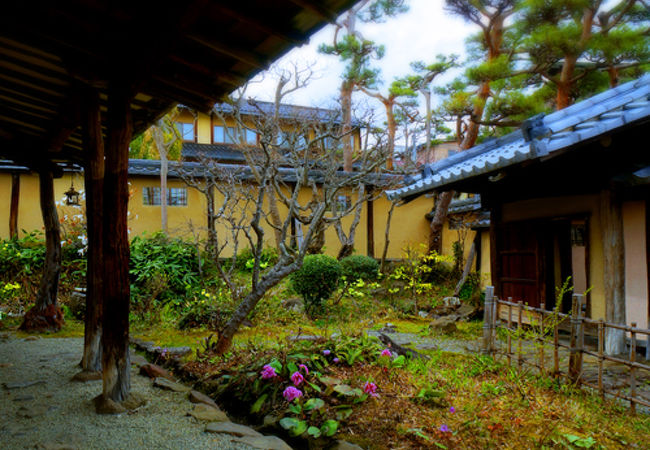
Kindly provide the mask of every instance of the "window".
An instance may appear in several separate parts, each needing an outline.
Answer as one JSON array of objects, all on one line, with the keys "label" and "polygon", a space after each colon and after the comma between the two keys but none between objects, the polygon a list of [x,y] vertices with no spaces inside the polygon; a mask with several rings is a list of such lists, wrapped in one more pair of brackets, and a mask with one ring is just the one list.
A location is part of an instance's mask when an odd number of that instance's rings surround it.
[{"label": "window", "polygon": [[213,143],[234,143],[234,139],[236,136],[236,131],[234,127],[226,127],[219,125],[213,127]]},{"label": "window", "polygon": [[335,202],[332,206],[332,214],[338,214],[343,213],[351,207],[351,200],[350,196],[344,195],[338,195]]},{"label": "window", "polygon": [[179,132],[183,141],[188,141],[195,142],[195,130],[194,123],[175,122]]},{"label": "window", "polygon": [[[167,188],[167,204],[170,206],[187,206],[187,188]],[[161,204],[161,192],[160,187],[143,187],[143,204],[146,205],[156,206]]]}]

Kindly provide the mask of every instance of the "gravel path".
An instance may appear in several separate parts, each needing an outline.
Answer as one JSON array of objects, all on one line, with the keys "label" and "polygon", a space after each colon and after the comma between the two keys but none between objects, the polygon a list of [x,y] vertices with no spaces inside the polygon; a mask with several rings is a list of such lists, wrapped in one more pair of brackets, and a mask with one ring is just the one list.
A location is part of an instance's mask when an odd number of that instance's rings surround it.
[{"label": "gravel path", "polygon": [[[204,433],[204,424],[185,414],[191,409],[186,394],[165,391],[152,387],[151,380],[138,375],[135,368],[131,370],[132,390],[147,397],[147,404],[135,411],[127,414],[108,416],[96,414],[91,400],[101,392],[101,380],[84,383],[70,382],[71,377],[79,371],[78,363],[82,352],[83,340],[78,338],[52,338],[32,340],[17,339],[10,335],[7,339],[0,339],[0,382],[3,386],[0,390],[0,449],[46,448],[53,449],[250,449],[247,445],[231,443],[226,436]],[[7,389],[4,384],[45,381],[31,386]]]}]

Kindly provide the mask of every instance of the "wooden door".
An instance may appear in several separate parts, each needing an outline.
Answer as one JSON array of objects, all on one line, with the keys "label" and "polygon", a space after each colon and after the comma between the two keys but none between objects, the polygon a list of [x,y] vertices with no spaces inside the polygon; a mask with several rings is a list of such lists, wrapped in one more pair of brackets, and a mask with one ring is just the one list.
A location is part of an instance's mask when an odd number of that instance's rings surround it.
[{"label": "wooden door", "polygon": [[514,222],[500,225],[496,231],[497,235],[497,264],[499,265],[497,273],[498,291],[499,296],[506,299],[510,297],[515,301],[521,300],[531,306],[539,307],[545,295],[544,270],[544,230],[541,223],[529,222]]}]

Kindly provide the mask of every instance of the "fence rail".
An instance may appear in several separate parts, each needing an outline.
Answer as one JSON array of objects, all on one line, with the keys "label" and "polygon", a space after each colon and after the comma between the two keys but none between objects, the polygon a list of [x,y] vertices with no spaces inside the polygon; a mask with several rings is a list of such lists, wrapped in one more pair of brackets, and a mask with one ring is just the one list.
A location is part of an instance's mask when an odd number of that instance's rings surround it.
[{"label": "fence rail", "polygon": [[[650,329],[638,328],[636,322],[629,325],[610,323],[603,320],[592,320],[584,316],[585,303],[582,295],[573,294],[571,314],[565,314],[558,311],[547,311],[543,302],[540,308],[528,306],[521,301],[503,300],[494,296],[494,288],[490,286],[486,287],[483,333],[483,352],[489,354],[505,354],[508,365],[512,365],[514,357],[520,370],[525,364],[539,369],[540,374],[549,374],[556,377],[564,377],[577,386],[583,385],[598,391],[602,397],[609,395],[629,402],[632,413],[636,413],[636,404],[650,407],[650,401],[637,394],[637,376],[639,370],[650,372],[650,365],[637,361],[637,339],[645,335],[647,355],[650,355]],[[626,366],[628,370],[628,378],[629,394],[622,393],[604,384],[605,366],[606,361]],[[605,343],[608,329],[621,330],[629,335],[629,359],[605,354]],[[589,382],[584,376],[584,355],[597,359],[597,383]],[[587,327],[597,328],[595,335],[597,346],[593,350],[585,346],[585,331]],[[532,341],[535,346],[532,361],[525,357],[523,347],[526,341]],[[567,371],[562,371],[560,353],[561,348],[567,349],[569,354]],[[552,370],[547,370],[545,352],[548,347],[552,349]],[[496,338],[498,330],[505,330],[504,348],[500,349]],[[569,341],[568,345],[560,341],[560,330],[569,332]],[[513,340],[516,340],[516,350],[513,352]]]}]

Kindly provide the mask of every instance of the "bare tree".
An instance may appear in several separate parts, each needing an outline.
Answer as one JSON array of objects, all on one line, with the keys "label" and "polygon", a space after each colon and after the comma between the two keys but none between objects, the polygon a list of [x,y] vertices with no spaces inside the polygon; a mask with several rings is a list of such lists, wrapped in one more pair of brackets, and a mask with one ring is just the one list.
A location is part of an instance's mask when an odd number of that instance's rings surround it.
[{"label": "bare tree", "polygon": [[[205,159],[197,163],[183,163],[182,169],[183,177],[189,185],[198,188],[208,199],[208,243],[219,275],[228,287],[232,296],[238,303],[238,307],[220,332],[214,351],[219,355],[227,351],[237,330],[267,291],[287,276],[300,268],[310,246],[324,228],[356,208],[366,197],[356,198],[343,212],[334,207],[340,193],[364,184],[375,184],[379,175],[374,172],[386,161],[382,146],[373,146],[360,153],[357,170],[353,172],[340,172],[341,155],[331,147],[347,136],[343,133],[339,112],[295,107],[281,107],[281,102],[292,84],[285,78],[280,79],[273,111],[251,100],[245,103],[241,97],[233,100],[228,108],[220,108],[218,112],[225,124],[229,120],[236,122],[235,144],[246,160],[246,165],[228,165]],[[233,276],[234,261],[238,250],[243,245],[250,247],[253,256],[252,275],[248,286],[238,286]],[[269,242],[265,235],[270,228],[274,236],[272,241],[278,252],[278,260],[272,267],[262,268],[262,252]],[[247,145],[244,137],[247,130],[259,133],[259,145]],[[296,222],[302,229],[302,239],[292,247],[291,231]],[[241,113],[244,105],[248,114]]]}]

